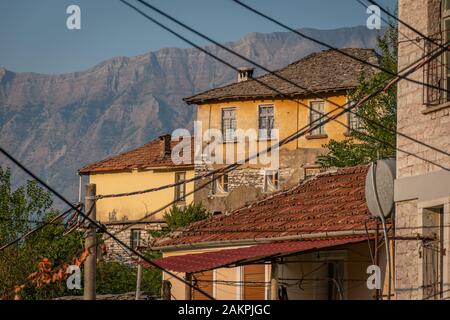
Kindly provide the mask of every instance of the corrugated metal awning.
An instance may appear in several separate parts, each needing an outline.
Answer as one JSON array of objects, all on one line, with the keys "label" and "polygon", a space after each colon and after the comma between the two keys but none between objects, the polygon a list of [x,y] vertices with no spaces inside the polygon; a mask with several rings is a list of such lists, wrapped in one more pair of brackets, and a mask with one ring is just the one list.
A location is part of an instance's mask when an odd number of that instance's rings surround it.
[{"label": "corrugated metal awning", "polygon": [[[154,259],[153,262],[166,269],[176,272],[194,273],[232,265],[245,262],[252,262],[272,257],[288,255],[306,251],[362,242],[367,241],[367,237],[347,237],[345,238],[308,240],[272,243],[264,244],[232,249],[227,249],[194,254],[190,254]],[[149,264],[143,263],[144,267]]]}]

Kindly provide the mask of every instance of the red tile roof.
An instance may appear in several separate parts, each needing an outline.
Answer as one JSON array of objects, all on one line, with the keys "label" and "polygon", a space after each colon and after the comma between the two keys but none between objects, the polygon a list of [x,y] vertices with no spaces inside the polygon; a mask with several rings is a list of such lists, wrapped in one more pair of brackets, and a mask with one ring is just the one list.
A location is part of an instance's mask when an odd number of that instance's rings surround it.
[{"label": "red tile roof", "polygon": [[[227,266],[241,262],[251,262],[266,258],[308,251],[310,250],[334,247],[347,244],[352,244],[367,241],[367,237],[343,237],[345,238],[307,240],[287,242],[270,243],[240,248],[184,255],[161,258],[151,260],[161,267],[176,272],[189,272],[187,273],[199,272]],[[149,266],[149,263],[141,263],[145,266]]]},{"label": "red tile roof", "polygon": [[[193,155],[194,149],[192,144],[191,147],[192,152],[190,164],[181,164],[177,165],[173,163],[170,154],[165,155],[163,151],[164,150],[162,136],[138,148],[100,161],[87,165],[79,170],[79,174],[86,174],[104,172],[137,169],[154,168],[179,167],[194,166]],[[181,142],[175,141],[171,141],[171,148],[172,148]]]},{"label": "red tile roof", "polygon": [[[365,200],[365,181],[368,165],[359,166],[339,169],[335,172],[319,175],[289,190],[278,193],[228,214],[221,214],[193,224],[184,229],[176,231],[164,238],[156,239],[155,247],[182,245],[214,241],[263,239],[287,236],[339,231],[365,230],[365,222],[371,219]],[[373,223],[368,223],[368,227],[373,227]]]}]

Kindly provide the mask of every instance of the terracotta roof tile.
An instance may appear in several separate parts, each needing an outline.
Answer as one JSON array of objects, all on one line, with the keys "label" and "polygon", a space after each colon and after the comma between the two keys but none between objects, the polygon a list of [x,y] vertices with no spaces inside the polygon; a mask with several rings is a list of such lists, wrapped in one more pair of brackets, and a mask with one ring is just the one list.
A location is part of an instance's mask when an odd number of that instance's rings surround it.
[{"label": "terracotta roof tile", "polygon": [[[173,162],[170,154],[164,154],[164,148],[163,146],[164,142],[162,136],[138,148],[100,161],[87,165],[79,170],[79,174],[86,174],[98,172],[120,171],[125,170],[150,168],[181,167],[185,167],[186,164],[175,165]],[[171,141],[171,149],[180,142],[175,141]],[[187,166],[193,166],[193,153],[194,148],[192,146],[191,164]]]},{"label": "terracotta roof tile", "polygon": [[364,188],[366,175],[368,168],[367,164],[359,166],[340,169],[335,172],[320,175],[289,190],[281,192],[237,210],[229,214],[222,214],[192,224],[186,228],[175,232],[157,240],[154,246],[167,246],[216,241],[239,240],[261,238],[274,238],[282,236],[308,234],[320,232],[364,230],[367,220],[369,227],[373,225],[371,216],[366,205]]},{"label": "terracotta roof tile", "polygon": [[[284,78],[288,79],[301,87],[306,88],[316,93],[347,90],[357,87],[362,74],[368,76],[374,73],[374,68],[366,65],[333,50],[328,50],[317,53],[314,53],[275,72]],[[253,80],[246,81],[235,83],[203,92],[184,99],[188,104],[197,104],[224,101],[280,97],[280,93],[289,97],[298,97],[308,95],[308,92],[271,74],[267,74],[256,78],[260,81],[279,91],[279,93]],[[374,64],[378,64],[378,58],[374,50],[370,49],[348,48],[342,50],[365,61],[368,61]]]}]

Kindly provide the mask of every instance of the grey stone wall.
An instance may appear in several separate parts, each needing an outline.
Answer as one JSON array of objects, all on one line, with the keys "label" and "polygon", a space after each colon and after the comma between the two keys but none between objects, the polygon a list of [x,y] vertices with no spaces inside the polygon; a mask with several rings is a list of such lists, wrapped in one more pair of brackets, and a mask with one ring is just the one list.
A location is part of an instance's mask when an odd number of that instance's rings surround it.
[{"label": "grey stone wall", "polygon": [[[450,118],[448,105],[444,105],[431,107],[424,104],[424,89],[421,85],[402,80],[398,86],[398,124],[397,129],[403,133],[448,152],[450,148]],[[426,297],[426,292],[424,276],[427,268],[424,261],[423,248],[424,242],[420,240],[404,240],[396,241],[395,288],[397,299],[422,299]],[[432,36],[440,31],[440,0],[399,0],[399,16],[401,20],[413,26],[427,36]],[[412,237],[416,236],[420,237],[426,234],[423,224],[423,210],[420,197],[421,190],[417,190],[417,196],[398,201],[396,205],[396,220],[397,236]],[[397,152],[397,180],[403,179],[414,176],[425,176],[429,173],[442,170],[441,168],[401,152]],[[450,161],[449,157],[398,135],[397,146],[403,149],[449,168]],[[398,65],[400,70],[423,56],[425,42],[422,38],[419,42],[400,42],[399,47]],[[405,40],[405,36],[411,39],[416,39],[418,35],[399,22],[400,39]],[[418,81],[424,81],[424,70],[421,69],[409,77]],[[428,201],[429,205],[440,205],[440,199],[434,201]],[[448,236],[446,236],[446,246],[448,252]]]},{"label": "grey stone wall", "polygon": [[[243,165],[228,174],[228,184],[229,192],[225,195],[212,195],[210,185],[197,192],[194,197],[194,202],[202,202],[209,211],[226,213],[239,208],[250,202],[259,200],[268,195],[264,188],[264,168],[250,165]],[[302,148],[295,150],[281,150],[279,156],[280,161],[279,176],[279,189],[282,190],[293,186],[301,182],[305,177],[305,167],[315,164],[318,156],[325,153],[325,149]],[[200,175],[218,168],[208,164],[202,163],[195,166],[196,175]],[[196,188],[211,180],[208,177],[195,183]]]},{"label": "grey stone wall", "polygon": [[[107,225],[108,230],[115,235],[122,241],[126,244],[131,247],[131,231],[134,229],[141,229],[140,247],[145,247],[149,245],[151,240],[151,231],[161,230],[163,224],[159,223],[147,223],[143,224],[141,223],[131,226],[128,224],[111,224]],[[124,263],[131,263],[137,257],[134,255],[127,249],[123,247],[118,243],[114,240],[105,235],[103,239],[104,239],[104,245],[106,252],[102,258],[106,260],[112,261],[116,261]]]}]

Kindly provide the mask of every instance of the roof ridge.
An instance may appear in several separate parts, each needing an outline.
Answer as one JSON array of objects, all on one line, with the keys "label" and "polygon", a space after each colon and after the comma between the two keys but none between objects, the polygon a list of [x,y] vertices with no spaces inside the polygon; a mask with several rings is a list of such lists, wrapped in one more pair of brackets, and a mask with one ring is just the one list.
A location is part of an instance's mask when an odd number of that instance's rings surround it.
[{"label": "roof ridge", "polygon": [[[212,103],[223,100],[252,99],[263,99],[281,95],[296,96],[307,95],[307,91],[316,92],[323,92],[349,89],[355,87],[359,84],[361,70],[358,66],[371,70],[361,62],[353,59],[339,52],[335,49],[329,49],[318,52],[314,52],[283,67],[264,74],[249,80],[240,82],[235,82],[211,89],[183,98],[186,103],[191,104]],[[370,60],[377,57],[376,51],[372,48],[345,48],[340,50],[346,53],[353,53],[360,60]],[[260,83],[267,79],[271,80],[275,84],[269,88]],[[304,89],[295,85],[298,81],[308,83],[308,90]],[[332,60],[328,57],[329,53],[337,55]],[[288,79],[287,82],[277,76],[277,74],[282,74],[283,78]],[[306,72],[312,68],[314,72]]]}]

